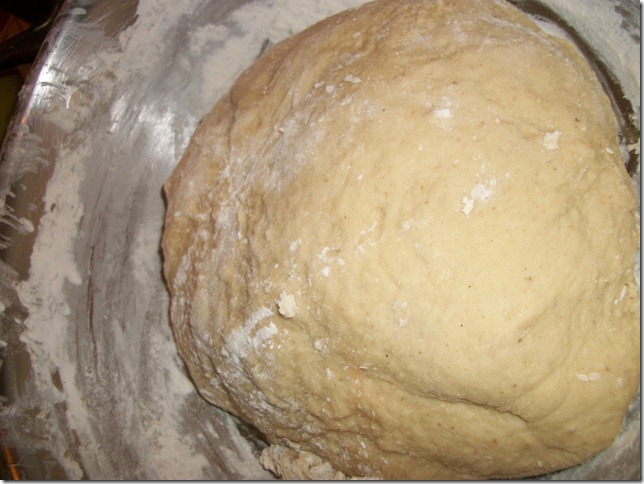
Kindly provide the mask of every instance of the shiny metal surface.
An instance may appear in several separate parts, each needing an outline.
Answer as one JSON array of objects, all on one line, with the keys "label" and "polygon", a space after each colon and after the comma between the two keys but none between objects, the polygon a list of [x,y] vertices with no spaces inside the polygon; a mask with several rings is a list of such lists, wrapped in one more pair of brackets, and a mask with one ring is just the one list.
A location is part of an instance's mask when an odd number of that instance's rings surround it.
[{"label": "shiny metal surface", "polygon": [[[183,368],[172,348],[158,245],[164,211],[161,186],[181,156],[200,117],[213,105],[204,103],[203,79],[199,74],[206,50],[191,50],[191,33],[204,26],[224,24],[246,1],[225,0],[181,3],[184,10],[166,32],[137,30],[137,0],[70,0],[64,5],[31,72],[0,156],[0,337],[4,342],[1,386],[7,403],[0,420],[7,433],[4,440],[24,476],[33,479],[86,478],[96,479],[239,478],[267,479],[270,475],[251,462],[265,444],[252,430],[205,402],[177,376]],[[576,11],[556,0],[542,2],[517,0],[516,4],[545,21],[545,15],[564,21],[588,47],[588,55],[598,60],[621,117],[625,157],[633,173],[639,173],[638,155],[625,147],[639,142],[639,101],[627,95],[633,88],[631,57],[613,55],[617,51],[635,52],[639,63],[639,3],[609,0],[593,2],[597,9],[587,9],[578,2]],[[73,270],[60,263],[61,298],[42,296],[42,305],[66,302],[64,310],[54,307],[49,312],[66,324],[35,320],[21,296],[36,261],[32,260],[39,232],[55,232],[57,226],[63,242],[70,243]],[[640,478],[640,407],[638,398],[631,408],[626,428],[614,446],[591,462],[548,478]],[[60,344],[43,343],[43,348],[54,348],[69,365],[36,362],[44,354],[30,349],[21,336],[33,324],[51,324],[64,334],[51,334]],[[598,18],[607,13],[623,19],[619,28],[628,32],[629,42],[616,45]],[[128,70],[120,63],[125,31],[138,38],[140,65],[129,59]],[[61,186],[60,173],[69,177],[69,193],[62,193],[54,204],[47,188]],[[259,33],[248,49],[258,55],[269,33]],[[82,209],[76,213],[73,203],[65,204],[68,194]],[[34,371],[35,366],[50,368],[48,376]],[[58,274],[52,273],[51,288],[58,287]],[[146,46],[158,55],[146,61]],[[215,88],[206,97],[217,99]]]}]

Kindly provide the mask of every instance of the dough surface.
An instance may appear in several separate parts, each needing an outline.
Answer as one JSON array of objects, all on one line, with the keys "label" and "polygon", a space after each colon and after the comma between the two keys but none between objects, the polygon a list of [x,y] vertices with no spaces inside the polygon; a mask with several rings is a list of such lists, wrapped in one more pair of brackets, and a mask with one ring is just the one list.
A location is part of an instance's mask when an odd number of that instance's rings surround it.
[{"label": "dough surface", "polygon": [[404,479],[519,477],[545,473],[582,462],[612,443],[639,383],[639,291],[633,276],[633,258],[639,242],[636,196],[623,166],[613,111],[592,70],[570,44],[546,34],[515,8],[499,0],[377,1],[330,18],[271,48],[250,67],[200,124],[182,161],[165,185],[168,207],[163,243],[164,269],[171,297],[171,319],[178,348],[199,391],[206,399],[255,425],[271,443],[313,454],[346,476]]}]

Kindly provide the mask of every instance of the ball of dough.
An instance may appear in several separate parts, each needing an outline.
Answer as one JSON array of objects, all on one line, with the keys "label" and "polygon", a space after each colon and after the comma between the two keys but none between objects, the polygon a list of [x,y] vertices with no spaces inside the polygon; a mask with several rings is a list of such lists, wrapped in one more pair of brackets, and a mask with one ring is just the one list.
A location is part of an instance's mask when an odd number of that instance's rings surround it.
[{"label": "ball of dough", "polygon": [[384,1],[338,14],[273,47],[248,69],[200,124],[185,155],[165,186],[168,208],[163,242],[165,272],[171,297],[171,320],[180,352],[202,396],[256,426],[271,443],[320,460],[345,475],[403,479],[515,477],[544,473],[579,463],[612,443],[639,383],[639,295],[632,270],[639,239],[636,197],[621,158],[614,113],[591,68],[568,42],[545,33],[511,5],[498,1],[453,0]]}]

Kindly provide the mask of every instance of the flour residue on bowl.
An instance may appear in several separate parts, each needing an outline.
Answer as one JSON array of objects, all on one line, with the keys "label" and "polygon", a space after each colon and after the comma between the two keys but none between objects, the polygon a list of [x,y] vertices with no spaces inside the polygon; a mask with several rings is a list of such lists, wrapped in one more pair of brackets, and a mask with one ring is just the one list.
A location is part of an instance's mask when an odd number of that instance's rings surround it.
[{"label": "flour residue on bowl", "polygon": [[[33,378],[25,384],[22,394],[1,414],[3,423],[30,421],[29,429],[16,423],[9,436],[18,452],[37,453],[40,447],[53,457],[69,479],[205,479],[209,478],[266,479],[272,476],[259,465],[258,452],[240,432],[236,420],[199,398],[178,357],[167,318],[168,299],[161,273],[159,246],[163,226],[164,206],[160,186],[180,158],[198,122],[239,75],[266,47],[333,13],[363,3],[359,0],[250,2],[238,5],[218,22],[218,3],[183,0],[139,2],[130,25],[114,36],[102,23],[105,13],[93,15],[93,5],[72,9],[71,19],[58,37],[52,54],[46,58],[31,95],[44,103],[31,105],[8,155],[28,162],[16,163],[8,177],[18,180],[25,170],[50,172],[38,220],[19,217],[4,209],[0,215],[18,233],[35,233],[28,278],[16,284],[16,293],[29,315],[19,324],[21,342],[30,356]],[[79,45],[80,67],[64,69],[66,60],[56,56],[58,49]],[[12,309],[10,299],[0,295],[0,307],[7,315]],[[14,241],[5,238],[0,243],[9,248]],[[2,262],[2,271],[12,272],[10,265]]]}]

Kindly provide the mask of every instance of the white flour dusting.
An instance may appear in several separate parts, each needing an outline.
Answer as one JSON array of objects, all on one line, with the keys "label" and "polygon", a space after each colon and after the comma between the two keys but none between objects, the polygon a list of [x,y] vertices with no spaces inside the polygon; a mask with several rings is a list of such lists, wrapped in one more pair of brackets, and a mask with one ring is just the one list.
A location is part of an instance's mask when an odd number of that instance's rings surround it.
[{"label": "white flour dusting", "polygon": [[545,148],[550,151],[555,150],[559,148],[559,139],[561,134],[558,130],[554,130],[556,131],[549,132],[545,134],[542,143]]},{"label": "white flour dusting", "polygon": [[[636,9],[638,13],[636,18],[639,20],[640,2],[619,0],[593,0],[584,2],[584,8],[579,9],[575,2],[567,0],[549,0],[545,2],[556,12],[566,19],[600,55],[602,59],[619,80],[626,97],[638,108],[640,96],[640,55],[638,49],[623,48],[632,42],[635,36],[639,42],[640,30],[640,25],[628,22],[626,17],[621,14],[630,9]],[[639,116],[638,109],[635,114]]]},{"label": "white flour dusting", "polygon": [[[26,117],[12,150],[29,160],[32,173],[43,167],[53,167],[42,201],[43,212],[38,225],[2,206],[2,222],[23,235],[37,230],[27,278],[17,284],[17,295],[29,314],[21,324],[20,339],[31,357],[33,379],[18,399],[4,413],[2,418],[18,420],[35,409],[34,432],[16,428],[10,437],[19,453],[29,454],[41,446],[59,463],[67,479],[198,479],[209,478],[266,479],[272,476],[261,467],[249,441],[240,434],[234,419],[199,398],[176,353],[167,318],[167,296],[162,277],[159,250],[164,210],[160,187],[184,150],[197,123],[239,75],[265,48],[331,14],[359,4],[362,0],[336,0],[324,2],[281,0],[240,4],[221,22],[216,2],[172,1],[139,1],[134,22],[116,37],[109,37],[90,7],[72,9],[70,14],[78,18],[65,27],[59,46],[92,41],[99,54],[75,69],[62,70],[55,59],[47,59],[34,91],[44,102],[39,119]],[[55,134],[54,146],[30,133],[40,130],[45,122]],[[277,330],[269,326],[257,331],[251,344],[261,344]],[[3,238],[0,243],[10,248],[12,240]],[[2,311],[11,304],[2,297]]]}]

